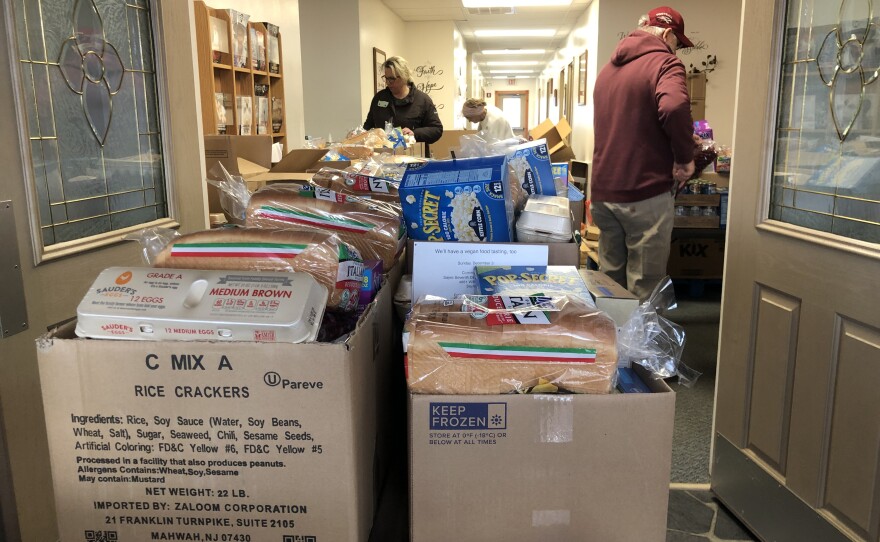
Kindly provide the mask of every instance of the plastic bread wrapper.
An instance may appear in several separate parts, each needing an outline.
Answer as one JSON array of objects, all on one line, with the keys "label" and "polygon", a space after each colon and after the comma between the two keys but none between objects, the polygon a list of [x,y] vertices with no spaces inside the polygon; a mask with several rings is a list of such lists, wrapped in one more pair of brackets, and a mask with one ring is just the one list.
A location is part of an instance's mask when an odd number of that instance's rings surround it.
[{"label": "plastic bread wrapper", "polygon": [[466,296],[453,301],[422,298],[414,305],[405,324],[406,375],[409,388],[412,393],[445,394],[568,393],[610,394],[615,383],[617,363],[617,331],[614,322],[607,314],[588,306],[580,298],[567,296],[545,297]]},{"label": "plastic bread wrapper", "polygon": [[218,189],[220,203],[223,210],[231,217],[237,220],[243,221],[249,200],[251,194],[243,177],[230,174],[222,163],[217,162],[212,168],[206,181],[210,184]]},{"label": "plastic bread wrapper", "polygon": [[677,308],[672,280],[667,275],[655,288],[649,298],[634,311],[627,322],[620,328],[618,338],[618,348],[621,364],[627,367],[637,363],[650,371],[657,378],[677,377],[681,385],[693,387],[701,373],[682,363],[681,358],[685,343],[685,332],[682,327],[661,315]]},{"label": "plastic bread wrapper", "polygon": [[406,242],[406,233],[399,214],[386,203],[337,193],[327,190],[299,190],[296,185],[274,184],[262,188],[252,195],[246,215],[247,227],[334,233],[346,243],[352,246],[367,260],[382,260],[384,269],[392,269]]},{"label": "plastic bread wrapper", "polygon": [[312,178],[312,185],[342,194],[360,197],[385,203],[400,216],[401,208],[398,190],[399,182],[382,176],[383,170],[379,162],[370,161],[371,166],[365,165],[358,167],[353,166],[347,170],[342,170],[326,167],[321,168]]},{"label": "plastic bread wrapper", "polygon": [[208,230],[181,235],[174,231],[162,228],[150,228],[127,235],[126,239],[139,241],[143,248],[144,261],[150,266],[160,268],[254,271],[304,272],[310,275],[329,292],[328,308],[347,312],[356,310],[364,269],[363,259],[357,250],[332,233],[248,228],[235,228]]}]

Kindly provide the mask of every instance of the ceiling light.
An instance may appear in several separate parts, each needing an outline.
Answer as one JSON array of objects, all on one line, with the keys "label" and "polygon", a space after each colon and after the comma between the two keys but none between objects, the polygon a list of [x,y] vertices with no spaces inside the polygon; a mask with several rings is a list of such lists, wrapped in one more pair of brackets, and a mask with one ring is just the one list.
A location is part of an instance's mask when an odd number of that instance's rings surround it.
[{"label": "ceiling light", "polygon": [[563,6],[570,5],[573,0],[462,0],[462,3],[465,8],[482,8],[505,7],[535,7],[558,6]]},{"label": "ceiling light", "polygon": [[537,65],[540,63],[537,61],[489,61],[484,64],[491,66],[518,66]]},{"label": "ceiling light", "polygon": [[556,29],[485,29],[474,31],[474,35],[478,37],[553,37],[556,33]]},{"label": "ceiling light", "polygon": [[480,54],[487,55],[526,55],[543,54],[547,51],[541,49],[488,49],[480,51]]},{"label": "ceiling light", "polygon": [[489,73],[535,73],[534,70],[526,70],[512,69],[508,69],[506,70],[489,70]]},{"label": "ceiling light", "polygon": [[489,79],[503,80],[510,79],[527,79],[532,78],[531,76],[517,75],[516,76],[512,75],[510,76],[493,76]]}]

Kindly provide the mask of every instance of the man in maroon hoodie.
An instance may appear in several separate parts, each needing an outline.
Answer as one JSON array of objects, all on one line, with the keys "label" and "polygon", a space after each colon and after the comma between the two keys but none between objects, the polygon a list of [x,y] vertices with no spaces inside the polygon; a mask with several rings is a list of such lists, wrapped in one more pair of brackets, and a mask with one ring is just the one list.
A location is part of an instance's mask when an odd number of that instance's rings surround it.
[{"label": "man in maroon hoodie", "polygon": [[597,76],[594,89],[594,127],[595,141],[591,181],[591,211],[594,222],[601,230],[599,249],[600,269],[644,301],[666,273],[673,227],[675,190],[693,175],[693,128],[684,64],[675,54],[676,49],[694,46],[684,33],[684,22],[680,13],[669,7],[658,7],[641,18],[638,28],[621,40],[610,61]]}]

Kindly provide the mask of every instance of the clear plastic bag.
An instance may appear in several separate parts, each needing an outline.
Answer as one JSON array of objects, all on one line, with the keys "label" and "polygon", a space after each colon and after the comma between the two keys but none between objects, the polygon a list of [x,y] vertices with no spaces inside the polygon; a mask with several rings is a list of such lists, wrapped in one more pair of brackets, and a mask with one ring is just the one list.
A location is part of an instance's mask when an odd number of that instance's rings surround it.
[{"label": "clear plastic bag", "polygon": [[618,334],[618,343],[619,361],[621,366],[630,366],[635,363],[644,367],[659,378],[668,378],[677,376],[680,384],[686,387],[693,387],[701,373],[682,363],[681,358],[685,343],[685,332],[681,326],[663,317],[661,313],[677,307],[672,280],[667,276],[655,288],[650,297],[635,310],[629,320],[623,325]]},{"label": "clear plastic bag", "polygon": [[153,266],[156,261],[158,255],[177,238],[181,237],[181,234],[176,230],[158,227],[144,229],[129,233],[122,238],[125,240],[136,241],[141,245],[143,260],[148,266]]},{"label": "clear plastic bag", "polygon": [[222,164],[218,162],[210,169],[207,182],[218,189],[220,202],[221,206],[228,216],[239,223],[243,223],[248,204],[251,194],[244,179],[239,176],[230,174]]}]

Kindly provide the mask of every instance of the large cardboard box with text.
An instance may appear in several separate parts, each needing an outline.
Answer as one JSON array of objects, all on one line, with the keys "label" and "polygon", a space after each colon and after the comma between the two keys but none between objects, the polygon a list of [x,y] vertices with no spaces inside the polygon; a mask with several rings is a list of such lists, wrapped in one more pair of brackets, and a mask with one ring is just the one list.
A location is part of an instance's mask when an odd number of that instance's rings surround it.
[{"label": "large cardboard box with text", "polygon": [[723,272],[725,241],[723,235],[715,232],[711,235],[693,235],[674,231],[670,248],[670,254],[667,266],[667,273],[671,278],[723,279]]},{"label": "large cardboard box with text", "polygon": [[294,540],[366,541],[370,533],[384,458],[377,456],[379,390],[389,388],[391,349],[399,346],[392,338],[391,301],[401,269],[397,266],[379,295],[362,316],[354,333],[343,343],[166,342],[80,339],[74,336],[72,323],[39,338],[37,346],[59,531],[62,541],[101,540],[242,540],[276,542]]},{"label": "large cardboard box with text", "polygon": [[661,542],[665,540],[675,395],[662,380],[644,379],[655,393],[645,394],[577,395],[410,395],[411,539],[415,542],[503,540],[507,542],[579,540]]}]

